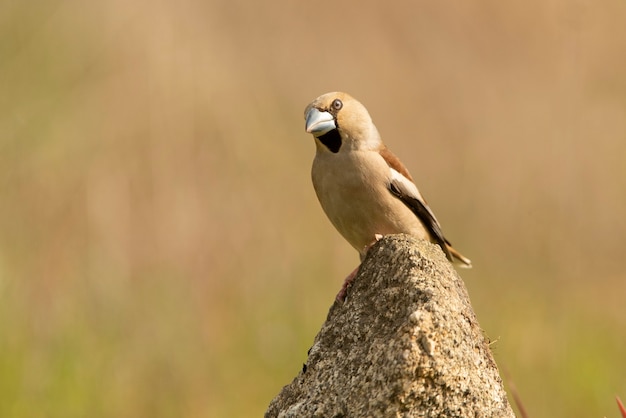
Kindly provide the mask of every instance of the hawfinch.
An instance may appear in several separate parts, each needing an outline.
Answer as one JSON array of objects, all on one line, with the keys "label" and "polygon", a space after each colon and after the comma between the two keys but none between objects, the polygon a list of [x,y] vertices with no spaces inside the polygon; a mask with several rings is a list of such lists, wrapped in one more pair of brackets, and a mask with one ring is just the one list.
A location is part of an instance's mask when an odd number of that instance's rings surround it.
[{"label": "hawfinch", "polygon": [[[313,135],[316,147],[316,154],[312,167],[312,179],[315,191],[324,211],[337,230],[358,252],[362,261],[370,246],[383,235],[403,233],[427,240],[440,246],[447,258],[463,267],[471,267],[471,261],[453,248],[442,232],[440,224],[415,185],[409,172],[399,160],[384,144],[366,108],[358,101],[346,93],[332,92],[319,97],[306,107],[304,114],[306,122],[305,131]],[[345,300],[347,287],[356,274],[356,269],[347,279],[336,299]]]}]

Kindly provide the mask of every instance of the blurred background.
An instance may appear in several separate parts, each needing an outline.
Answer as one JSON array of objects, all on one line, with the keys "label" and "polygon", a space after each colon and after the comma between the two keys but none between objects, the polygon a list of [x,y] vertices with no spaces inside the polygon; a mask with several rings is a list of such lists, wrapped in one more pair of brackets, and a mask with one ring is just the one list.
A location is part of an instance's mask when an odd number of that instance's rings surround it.
[{"label": "blurred background", "polygon": [[405,162],[455,246],[474,261],[474,269],[461,271],[508,388],[513,383],[531,417],[618,417],[615,395],[626,396],[626,10],[622,1],[432,2],[327,1],[147,1],[6,0],[0,6],[0,417],[260,417],[273,397],[296,376],[344,278],[358,263],[357,253],[335,232],[319,206],[309,178],[314,142],[304,131],[303,109],[315,97],[329,91],[346,90],[366,105],[387,144]]}]

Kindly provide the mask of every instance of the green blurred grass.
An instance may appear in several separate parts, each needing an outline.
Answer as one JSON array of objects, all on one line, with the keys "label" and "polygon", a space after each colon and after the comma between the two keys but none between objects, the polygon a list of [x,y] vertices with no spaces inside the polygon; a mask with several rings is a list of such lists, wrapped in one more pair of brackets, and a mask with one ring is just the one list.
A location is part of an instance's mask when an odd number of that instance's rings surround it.
[{"label": "green blurred grass", "polygon": [[308,178],[314,145],[302,129],[302,108],[319,94],[341,88],[365,102],[387,142],[411,170],[455,245],[474,260],[475,269],[463,273],[482,325],[491,338],[499,366],[512,378],[531,416],[618,416],[613,396],[626,396],[624,277],[626,162],[626,34],[623,3],[528,2],[514,5],[487,1],[469,5],[421,2],[387,5],[374,2],[261,3],[186,1],[178,4],[116,1],[99,4],[70,1],[4,2],[0,9],[0,241],[0,417],[260,416],[273,396],[295,376],[341,282],[359,260],[323,217]]}]

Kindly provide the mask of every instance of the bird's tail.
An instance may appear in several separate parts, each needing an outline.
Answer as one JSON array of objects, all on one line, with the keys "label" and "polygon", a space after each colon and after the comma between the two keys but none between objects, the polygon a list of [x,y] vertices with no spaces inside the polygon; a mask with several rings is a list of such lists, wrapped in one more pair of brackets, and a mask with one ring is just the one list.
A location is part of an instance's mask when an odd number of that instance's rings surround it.
[{"label": "bird's tail", "polygon": [[452,261],[460,267],[463,268],[472,268],[472,265],[471,260],[464,256],[456,250],[450,245],[446,243],[446,248],[451,256],[452,257]]}]

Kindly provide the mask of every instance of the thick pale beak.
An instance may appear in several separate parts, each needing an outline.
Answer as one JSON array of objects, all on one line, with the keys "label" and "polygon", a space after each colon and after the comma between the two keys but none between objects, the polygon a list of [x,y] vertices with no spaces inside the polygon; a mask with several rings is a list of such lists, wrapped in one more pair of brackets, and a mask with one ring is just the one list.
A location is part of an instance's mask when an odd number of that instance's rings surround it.
[{"label": "thick pale beak", "polygon": [[308,112],[306,116],[306,123],[305,128],[307,133],[310,133],[317,137],[318,137],[336,128],[336,126],[333,115],[326,111],[322,112],[315,108],[311,108]]}]

